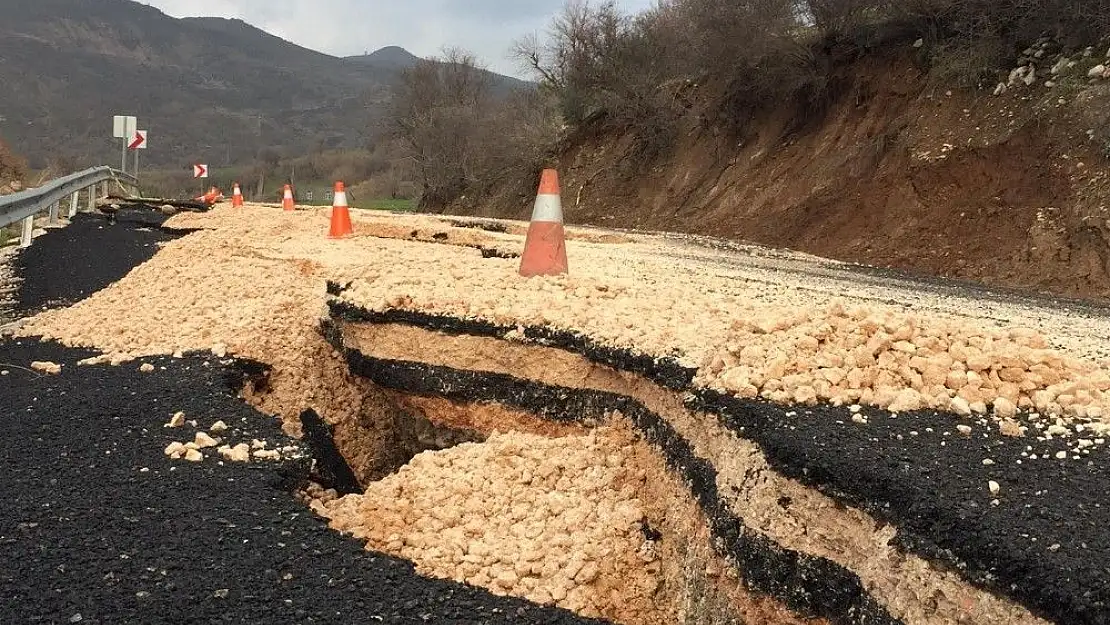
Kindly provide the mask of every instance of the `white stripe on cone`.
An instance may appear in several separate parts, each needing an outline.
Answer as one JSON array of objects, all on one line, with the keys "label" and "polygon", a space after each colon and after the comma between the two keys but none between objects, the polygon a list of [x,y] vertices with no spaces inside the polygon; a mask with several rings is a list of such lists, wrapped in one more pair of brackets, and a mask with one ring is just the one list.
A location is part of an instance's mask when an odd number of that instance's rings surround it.
[{"label": "white stripe on cone", "polygon": [[531,220],[533,221],[562,223],[563,221],[560,196],[555,194],[539,194],[536,199]]},{"label": "white stripe on cone", "polygon": [[341,191],[336,193],[335,192],[333,205],[341,207],[347,206],[347,201],[345,191]]}]

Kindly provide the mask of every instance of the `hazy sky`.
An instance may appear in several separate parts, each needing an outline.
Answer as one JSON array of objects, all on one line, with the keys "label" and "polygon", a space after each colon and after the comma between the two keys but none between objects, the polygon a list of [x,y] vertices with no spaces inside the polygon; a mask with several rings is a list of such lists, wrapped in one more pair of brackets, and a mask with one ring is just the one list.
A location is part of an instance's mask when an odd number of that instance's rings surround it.
[{"label": "hazy sky", "polygon": [[[185,0],[141,0],[174,17],[199,16],[236,17],[293,43],[338,56],[356,55],[390,45],[401,46],[419,56],[437,55],[445,46],[458,46],[474,52],[493,70],[512,75],[520,75],[520,70],[506,54],[513,41],[523,35],[535,32],[542,34],[551,19],[564,5],[564,0]],[[618,0],[618,4],[628,12],[640,10],[653,5],[655,0]]]}]

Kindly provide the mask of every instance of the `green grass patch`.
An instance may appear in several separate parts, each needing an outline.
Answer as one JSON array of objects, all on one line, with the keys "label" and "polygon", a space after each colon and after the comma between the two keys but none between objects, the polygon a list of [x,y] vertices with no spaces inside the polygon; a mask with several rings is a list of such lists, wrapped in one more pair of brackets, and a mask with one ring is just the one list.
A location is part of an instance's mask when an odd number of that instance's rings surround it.
[{"label": "green grass patch", "polygon": [[[349,208],[362,209],[411,212],[416,209],[417,201],[413,199],[373,198],[363,198],[354,193],[349,186],[346,192]],[[321,184],[304,184],[296,186],[295,193],[297,204],[307,206],[331,206],[333,201],[333,186]]]},{"label": "green grass patch", "polygon": [[382,199],[376,199],[363,202],[354,202],[356,208],[375,210],[380,210],[406,212],[412,212],[416,210],[417,206],[417,201],[413,199],[397,199],[386,198]]},{"label": "green grass patch", "polygon": [[0,227],[0,248],[4,248],[14,244],[8,243],[13,239],[18,239],[22,234],[22,227],[21,222],[17,222],[6,226]]}]

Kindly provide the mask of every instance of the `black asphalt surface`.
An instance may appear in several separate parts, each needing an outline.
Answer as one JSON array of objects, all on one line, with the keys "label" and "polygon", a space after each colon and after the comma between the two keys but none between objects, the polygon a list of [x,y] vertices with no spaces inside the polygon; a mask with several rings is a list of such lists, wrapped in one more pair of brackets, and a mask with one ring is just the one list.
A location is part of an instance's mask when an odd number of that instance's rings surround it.
[{"label": "black asphalt surface", "polygon": [[[235,397],[246,365],[209,359],[203,354],[144,360],[157,366],[153,373],[140,373],[138,364],[77,366],[76,361],[94,353],[31,340],[0,339],[0,418],[0,623],[511,623],[564,624],[599,623],[560,610],[495,596],[481,589],[418,576],[409,562],[366,551],[360,542],[338,534],[292,496],[293,487],[307,475],[308,459],[221,464],[212,456],[199,463],[170,459],[162,452],[169,442],[192,440],[195,429],[162,427],[178,409],[203,427],[222,419],[233,428],[223,435],[231,444],[260,438],[274,447],[288,444],[275,419],[260,414]],[[71,301],[104,286],[150,255],[142,244],[158,236],[138,228],[87,227],[83,236],[78,228],[54,230],[34,242],[44,252],[56,235],[70,242],[49,255],[25,256],[19,269],[30,292],[49,283],[50,301]],[[27,369],[34,359],[64,364],[60,375],[41,374]],[[85,264],[95,253],[102,262]]]},{"label": "black asphalt surface", "polygon": [[18,251],[12,263],[16,277],[22,278],[16,290],[14,308],[5,315],[16,318],[33,314],[42,309],[72,304],[126,275],[132,268],[153,256],[157,251],[159,243],[180,236],[185,232],[164,230],[161,225],[167,218],[160,213],[152,211],[129,210],[120,212],[114,221],[99,213],[78,213],[66,227],[48,230],[47,234],[34,239],[31,246]]},{"label": "black asphalt surface", "polygon": [[[220,418],[237,428],[232,442],[253,438],[284,440],[274,420],[258,414],[234,397],[237,364],[206,361],[203,356],[150,361],[163,368],[143,375],[136,365],[77,367],[75,361],[92,353],[10,338],[0,345],[0,443],[0,623],[322,622],[579,623],[585,619],[455,584],[422,578],[405,562],[364,551],[359,543],[339,536],[291,496],[291,485],[306,474],[304,461],[220,466],[211,458],[200,464],[169,460],[161,451],[170,441],[191,438],[193,430],[168,430],[161,425],[178,409],[206,425]],[[943,414],[870,412],[868,425],[854,424],[846,409],[785,407],[700,393],[690,406],[717,413],[725,424],[762,447],[777,470],[896,525],[898,546],[947,566],[968,579],[1022,603],[1053,622],[1083,625],[1110,624],[1110,501],[1105,446],[1079,458],[1055,459],[1063,443],[1001,437],[977,426],[971,439],[956,434],[957,416]],[[114,225],[93,215],[39,238],[17,260],[24,311],[52,302],[72,302],[109,284],[157,251],[152,241],[175,236],[159,230],[160,214],[121,215]],[[688,388],[689,374],[668,361],[603,350],[582,337],[529,329],[538,338],[612,366],[648,375],[667,388]],[[403,321],[453,332],[499,335],[504,329],[444,318]],[[59,376],[24,370],[33,359],[67,364]],[[986,484],[992,478],[1003,485],[995,506]]]}]

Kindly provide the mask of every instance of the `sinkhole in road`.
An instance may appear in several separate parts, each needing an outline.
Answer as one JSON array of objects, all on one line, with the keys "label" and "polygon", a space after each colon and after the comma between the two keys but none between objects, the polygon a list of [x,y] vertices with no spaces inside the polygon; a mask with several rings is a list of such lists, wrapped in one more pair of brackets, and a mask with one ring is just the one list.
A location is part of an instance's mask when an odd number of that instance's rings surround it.
[{"label": "sinkhole in road", "polygon": [[[459,401],[365,382],[360,403],[342,424],[330,425],[311,409],[300,414],[300,430],[316,461],[311,483],[298,495],[333,528],[364,542],[367,549],[412,560],[418,572],[570,610],[578,614],[630,625],[665,622],[734,623],[740,610],[778,612],[770,603],[753,608],[732,568],[713,551],[709,526],[685,485],[668,471],[665,462],[618,411],[601,420],[565,415],[562,419],[489,401]],[[767,618],[768,623],[796,622]]]}]

